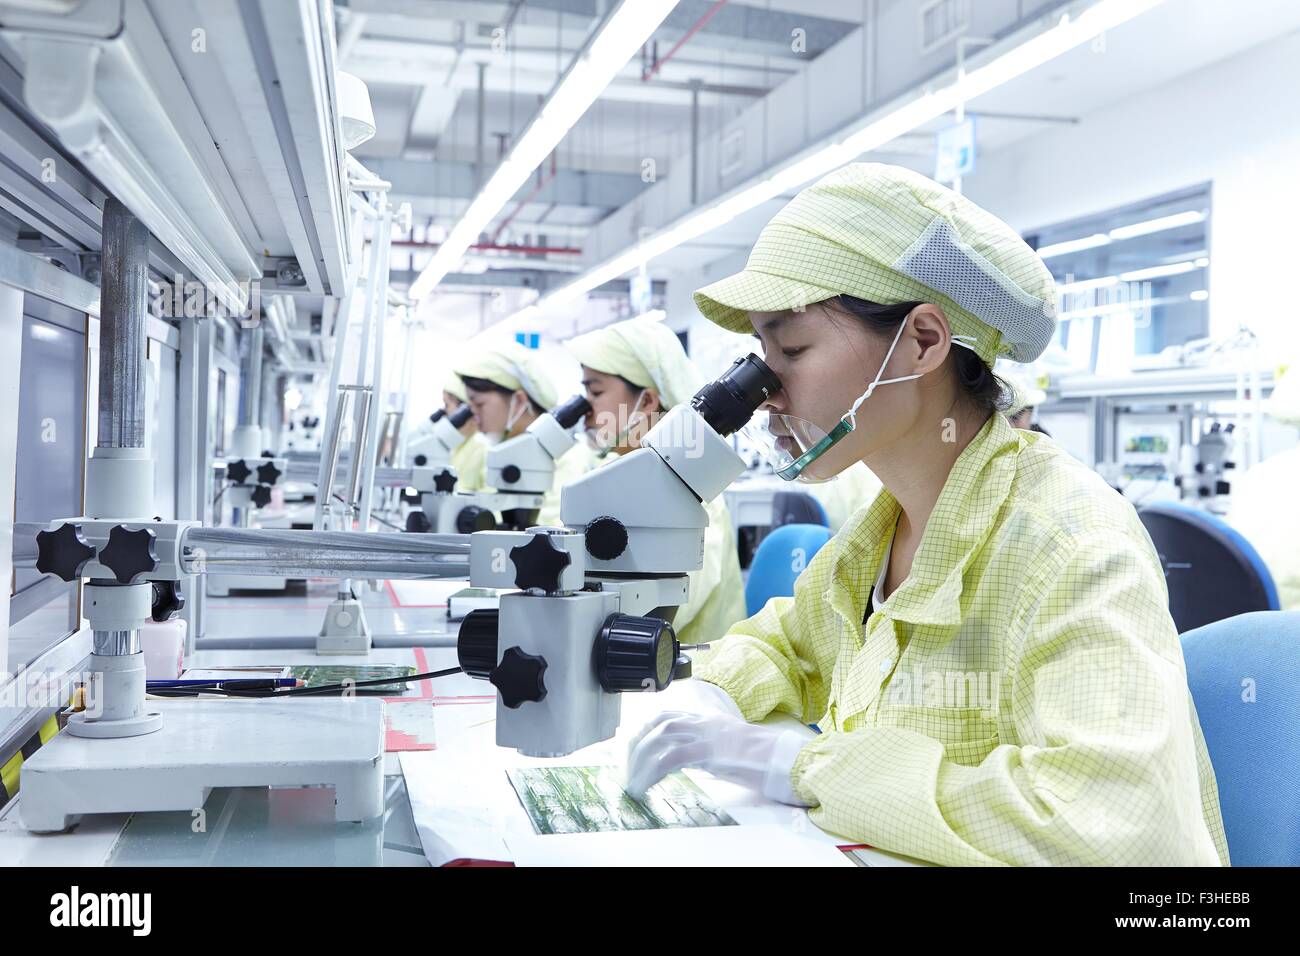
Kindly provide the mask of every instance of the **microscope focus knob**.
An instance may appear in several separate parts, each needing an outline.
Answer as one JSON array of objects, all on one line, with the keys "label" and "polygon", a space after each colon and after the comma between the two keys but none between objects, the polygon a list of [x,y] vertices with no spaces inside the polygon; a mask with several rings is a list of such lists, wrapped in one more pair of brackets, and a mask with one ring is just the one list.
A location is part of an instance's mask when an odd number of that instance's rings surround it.
[{"label": "microscope focus knob", "polygon": [[457,533],[462,534],[469,534],[479,531],[493,530],[496,525],[495,518],[491,510],[475,506],[467,506],[457,514],[455,522]]},{"label": "microscope focus knob", "polygon": [[553,545],[548,534],[538,533],[533,535],[528,544],[510,549],[510,557],[516,568],[515,585],[522,590],[535,588],[550,592],[558,591],[562,572],[571,564],[571,555]]},{"label": "microscope focus knob", "polygon": [[628,542],[628,534],[624,525],[616,518],[609,516],[601,516],[588,523],[585,529],[585,539],[588,552],[594,557],[601,560],[613,560],[621,555],[626,549]]},{"label": "microscope focus knob", "polygon": [[184,607],[185,601],[180,581],[152,581],[151,619],[157,622],[163,622],[168,620]]},{"label": "microscope focus knob", "polygon": [[597,640],[595,661],[598,679],[605,690],[610,693],[664,690],[674,679],[678,653],[678,644],[672,625],[659,618],[628,615],[615,613],[608,617]]},{"label": "microscope focus knob", "polygon": [[257,467],[257,478],[259,483],[267,485],[274,485],[282,473],[274,464],[273,462],[267,461]]},{"label": "microscope focus knob", "polygon": [[544,657],[526,653],[516,646],[507,649],[502,656],[501,661],[490,673],[489,680],[497,688],[506,707],[516,709],[526,701],[541,702],[547,695],[544,679],[547,663]]},{"label": "microscope focus knob", "polygon": [[248,480],[252,473],[252,471],[243,459],[241,459],[227,464],[226,472],[228,480],[238,484],[242,484]]},{"label": "microscope focus knob", "polygon": [[271,500],[271,489],[268,485],[262,484],[258,484],[253,490],[251,494],[252,503],[259,508],[265,507]]},{"label": "microscope focus knob", "polygon": [[120,524],[110,530],[109,541],[99,553],[99,562],[112,571],[120,584],[133,584],[144,574],[155,571],[159,566],[155,550],[156,534],[146,527],[132,532]]},{"label": "microscope focus knob", "polygon": [[420,510],[412,510],[407,516],[405,530],[412,533],[428,533],[433,529],[430,520],[424,512]]},{"label": "microscope focus knob", "polygon": [[96,553],[83,536],[78,525],[66,522],[53,531],[41,531],[35,536],[39,552],[35,567],[43,573],[53,574],[67,582],[78,580],[85,565]]},{"label": "microscope focus knob", "polygon": [[516,465],[510,464],[501,469],[501,477],[506,483],[513,484],[520,480],[522,473],[520,468]]},{"label": "microscope focus knob", "polygon": [[449,469],[445,469],[434,476],[434,486],[435,492],[442,493],[449,493],[453,491],[457,482],[457,475]]},{"label": "microscope focus knob", "polygon": [[457,657],[462,670],[467,676],[487,681],[497,664],[499,609],[481,608],[469,612],[462,622],[457,638]]}]

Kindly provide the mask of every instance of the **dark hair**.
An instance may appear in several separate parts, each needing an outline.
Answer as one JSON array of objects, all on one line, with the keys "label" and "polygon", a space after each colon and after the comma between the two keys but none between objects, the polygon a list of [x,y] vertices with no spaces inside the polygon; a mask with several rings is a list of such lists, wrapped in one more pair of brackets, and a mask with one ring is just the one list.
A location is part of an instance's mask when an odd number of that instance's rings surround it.
[{"label": "dark hair", "polygon": [[[1009,406],[1011,390],[977,354],[967,348],[957,347],[951,351],[957,383],[963,397],[977,410],[986,414],[1000,411]],[[867,329],[881,337],[892,338],[899,326],[914,309],[925,303],[917,301],[888,305],[878,304],[842,293],[830,301],[863,323]]]},{"label": "dark hair", "polygon": [[[515,390],[498,384],[487,379],[474,377],[460,376],[466,388],[478,392],[496,392],[508,397],[513,395]],[[548,410],[543,408],[525,392],[526,397],[535,414],[541,415]]]}]

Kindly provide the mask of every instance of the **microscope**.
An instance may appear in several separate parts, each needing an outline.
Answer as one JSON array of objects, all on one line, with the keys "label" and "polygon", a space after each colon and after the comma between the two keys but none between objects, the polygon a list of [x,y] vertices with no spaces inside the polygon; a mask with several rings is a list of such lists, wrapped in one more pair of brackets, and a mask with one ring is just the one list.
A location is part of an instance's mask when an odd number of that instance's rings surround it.
[{"label": "microscope", "polygon": [[671,622],[676,609],[688,600],[688,572],[701,568],[708,517],[704,507],[744,471],[745,464],[725,439],[746,424],[756,409],[782,387],[776,375],[753,354],[737,360],[719,379],[702,387],[689,404],[674,407],[644,436],[642,447],[576,480],[562,490],[561,527],[532,527],[522,531],[480,531],[470,536],[470,582],[475,587],[515,589],[501,596],[498,608],[471,611],[458,632],[458,657],[464,672],[497,687],[496,743],[532,757],[561,756],[613,736],[620,722],[620,693],[662,691],[676,678],[689,676],[690,660],[682,655]]},{"label": "microscope", "polygon": [[[551,411],[538,417],[524,433],[489,449],[486,458],[486,484],[497,491],[454,492],[456,473],[445,465],[437,466],[431,452],[425,452],[427,480],[421,482],[421,467],[413,469],[415,480],[411,483],[421,494],[422,517],[408,516],[407,530],[467,534],[504,527],[521,531],[532,524],[552,483],[556,460],[572,448],[576,441],[572,433],[574,427],[591,408],[583,396],[575,396]],[[470,409],[462,406],[447,422]],[[447,448],[446,461],[458,443]],[[465,440],[453,429],[456,439]]]}]

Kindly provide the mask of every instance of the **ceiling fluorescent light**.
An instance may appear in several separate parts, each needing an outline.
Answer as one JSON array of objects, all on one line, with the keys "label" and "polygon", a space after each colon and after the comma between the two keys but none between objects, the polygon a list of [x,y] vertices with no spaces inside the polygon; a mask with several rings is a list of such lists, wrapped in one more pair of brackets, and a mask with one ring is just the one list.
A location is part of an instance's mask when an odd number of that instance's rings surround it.
[{"label": "ceiling fluorescent light", "polygon": [[1193,210],[1114,228],[1109,231],[1109,239],[1120,240],[1132,238],[1203,222],[1207,216],[1203,211]]},{"label": "ceiling fluorescent light", "polygon": [[1168,277],[1193,271],[1198,268],[1193,261],[1182,262],[1148,268],[1121,273],[1119,277],[1122,282],[1138,282],[1152,279]]},{"label": "ceiling fluorescent light", "polygon": [[[761,180],[738,189],[674,221],[648,237],[544,296],[537,304],[543,309],[564,305],[655,258],[722,225],[772,199],[797,188],[953,110],[961,102],[979,96],[1159,5],[1164,0],[1099,0],[1075,18],[1065,15],[1053,26],[982,66],[968,71],[963,79],[924,93],[904,105],[833,142],[806,152]],[[1098,245],[1110,240],[1103,235]]]},{"label": "ceiling fluorescent light", "polygon": [[1098,233],[1093,235],[1043,246],[1036,250],[1040,258],[1045,259],[1098,247],[1109,244],[1111,240],[1109,235]]},{"label": "ceiling fluorescent light", "polygon": [[426,296],[458,264],[462,256],[639,49],[675,6],[678,0],[625,0],[607,18],[584,50],[578,54],[520,138],[466,210],[410,289],[410,297],[417,300]]}]

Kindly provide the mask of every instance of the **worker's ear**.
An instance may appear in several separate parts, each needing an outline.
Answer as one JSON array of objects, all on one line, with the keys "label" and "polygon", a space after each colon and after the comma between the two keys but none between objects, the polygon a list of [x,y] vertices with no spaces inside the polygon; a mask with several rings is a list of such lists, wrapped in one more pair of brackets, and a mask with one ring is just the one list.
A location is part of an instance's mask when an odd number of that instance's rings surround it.
[{"label": "worker's ear", "polygon": [[656,389],[652,388],[646,388],[639,404],[638,410],[642,410],[648,414],[661,411],[663,410],[663,405],[660,395]]},{"label": "worker's ear", "polygon": [[906,336],[910,341],[914,361],[910,374],[924,374],[939,368],[951,350],[951,329],[946,315],[939,306],[927,303],[918,306],[912,311],[908,322],[909,330]]}]

